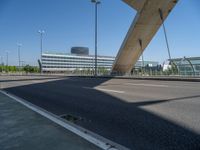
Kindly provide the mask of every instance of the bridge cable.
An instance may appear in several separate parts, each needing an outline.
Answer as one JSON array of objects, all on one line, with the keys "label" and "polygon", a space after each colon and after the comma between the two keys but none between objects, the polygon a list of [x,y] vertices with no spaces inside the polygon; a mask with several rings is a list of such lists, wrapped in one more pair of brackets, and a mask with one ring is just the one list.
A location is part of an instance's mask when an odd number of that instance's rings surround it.
[{"label": "bridge cable", "polygon": [[159,7],[159,12],[162,23],[164,34],[167,47],[169,59],[171,60],[171,57],[169,45],[167,34],[167,33],[164,22],[163,13],[161,9]]},{"label": "bridge cable", "polygon": [[[168,52],[169,60],[176,68],[178,70],[179,70],[176,64],[172,61],[171,56],[169,44],[168,39],[167,33],[164,21],[163,14],[162,10],[159,8],[159,13],[162,23],[164,34],[167,48]],[[174,73],[173,70],[172,68],[172,73]]]}]

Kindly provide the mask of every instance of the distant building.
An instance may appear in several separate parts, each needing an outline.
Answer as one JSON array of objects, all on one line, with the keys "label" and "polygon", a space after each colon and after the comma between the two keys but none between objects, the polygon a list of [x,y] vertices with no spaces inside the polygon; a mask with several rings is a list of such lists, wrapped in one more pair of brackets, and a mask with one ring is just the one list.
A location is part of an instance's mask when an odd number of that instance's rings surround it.
[{"label": "distant building", "polygon": [[89,55],[89,48],[87,47],[72,47],[71,50],[71,54],[82,55]]},{"label": "distant building", "polygon": [[[45,72],[59,72],[72,71],[72,72],[76,70],[93,70],[95,66],[95,56],[93,55],[89,55],[89,50],[88,48],[80,47],[73,47],[71,50],[71,54],[63,53],[52,53],[46,52],[42,54],[42,59],[41,63],[42,71]],[[97,59],[97,64],[98,68],[103,68],[108,71],[110,71],[112,68],[113,63],[115,59],[115,57],[109,56],[98,56]],[[147,65],[150,67],[155,66],[159,63],[151,61],[150,61],[145,61],[144,64],[146,67]],[[139,68],[142,66],[142,62],[140,61],[139,60],[136,64],[135,68]]]},{"label": "distant building", "polygon": [[[42,56],[42,71],[47,72],[53,72],[60,71],[58,72],[67,71],[73,71],[77,69],[82,70],[87,69],[91,70],[94,69],[94,65],[95,59],[94,55],[82,55],[58,53],[43,53]],[[105,56],[98,56],[97,58],[98,64],[98,68],[105,68],[106,70],[110,70],[112,67],[113,62],[115,59],[115,57]]]},{"label": "distant building", "polygon": [[181,58],[175,58],[170,60],[170,64],[174,63],[177,66],[178,72],[180,75],[200,75],[200,57],[185,57]]},{"label": "distant building", "polygon": [[[158,62],[154,61],[146,61],[142,62],[142,60],[138,60],[136,63],[134,68],[136,69],[139,68],[144,67],[145,68],[149,68],[147,67],[152,68],[156,67],[160,64]],[[144,63],[144,64],[143,65],[143,63]]]}]

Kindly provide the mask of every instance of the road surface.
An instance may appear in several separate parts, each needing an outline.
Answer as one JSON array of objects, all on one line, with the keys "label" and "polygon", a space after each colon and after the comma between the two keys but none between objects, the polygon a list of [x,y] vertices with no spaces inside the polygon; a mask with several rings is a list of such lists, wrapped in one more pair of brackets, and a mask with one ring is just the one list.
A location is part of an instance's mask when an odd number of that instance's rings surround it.
[{"label": "road surface", "polygon": [[33,77],[1,77],[1,87],[5,90],[14,94],[57,115],[62,116],[69,115],[75,117],[75,123],[104,137],[118,143],[131,149],[181,149],[200,149],[200,82],[163,81],[143,80],[119,79],[106,79],[84,78],[73,77],[57,78]]}]

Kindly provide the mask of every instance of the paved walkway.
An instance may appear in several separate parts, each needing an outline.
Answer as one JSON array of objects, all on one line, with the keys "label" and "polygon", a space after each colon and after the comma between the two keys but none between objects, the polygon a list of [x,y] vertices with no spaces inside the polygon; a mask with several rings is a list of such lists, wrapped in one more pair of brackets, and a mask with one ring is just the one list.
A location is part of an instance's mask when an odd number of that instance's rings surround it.
[{"label": "paved walkway", "polygon": [[1,93],[0,94],[0,149],[3,150],[47,150],[93,150],[100,149],[78,136],[63,128],[54,123],[29,109],[12,99]]}]

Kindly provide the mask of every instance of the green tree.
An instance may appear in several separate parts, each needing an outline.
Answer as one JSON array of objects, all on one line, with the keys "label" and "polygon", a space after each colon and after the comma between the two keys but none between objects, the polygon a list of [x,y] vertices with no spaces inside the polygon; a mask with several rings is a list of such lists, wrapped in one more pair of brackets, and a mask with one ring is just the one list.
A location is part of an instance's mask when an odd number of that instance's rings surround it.
[{"label": "green tree", "polygon": [[23,67],[23,71],[25,71],[27,73],[35,73],[39,72],[39,68],[38,67],[34,67],[29,65],[25,65],[27,66]]}]

